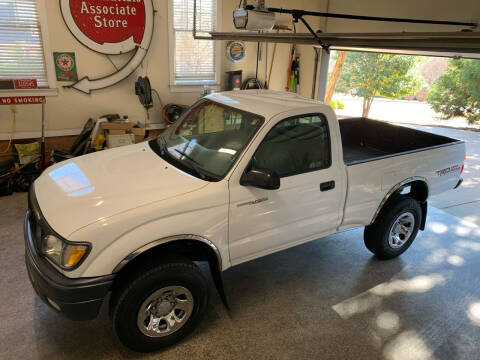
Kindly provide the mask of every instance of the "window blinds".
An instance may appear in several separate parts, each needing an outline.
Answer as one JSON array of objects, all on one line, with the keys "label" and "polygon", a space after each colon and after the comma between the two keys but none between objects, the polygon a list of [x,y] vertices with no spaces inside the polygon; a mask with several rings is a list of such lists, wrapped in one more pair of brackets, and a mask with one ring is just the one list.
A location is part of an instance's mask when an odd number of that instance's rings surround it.
[{"label": "window blinds", "polygon": [[[190,84],[195,83],[210,83],[215,81],[215,41],[207,40],[194,40],[192,35],[193,25],[194,0],[173,0],[173,26],[175,46],[174,56],[175,72],[175,83],[178,84],[186,83]],[[197,34],[205,36],[211,31],[215,31],[216,13],[216,0],[197,0],[197,9],[196,26]]]},{"label": "window blinds", "polygon": [[39,87],[48,87],[43,47],[36,0],[0,0],[0,79],[25,79],[36,78]]}]

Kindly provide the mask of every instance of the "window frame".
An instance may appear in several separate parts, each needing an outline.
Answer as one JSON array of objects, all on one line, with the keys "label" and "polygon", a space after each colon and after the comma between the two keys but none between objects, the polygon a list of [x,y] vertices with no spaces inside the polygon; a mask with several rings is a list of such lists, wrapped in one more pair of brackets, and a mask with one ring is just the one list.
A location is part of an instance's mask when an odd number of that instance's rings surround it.
[{"label": "window frame", "polygon": [[[307,117],[312,117],[317,116],[323,119],[325,123],[328,145],[329,157],[329,161],[327,166],[310,169],[303,171],[298,171],[281,176],[282,175],[278,174],[280,178],[285,178],[289,177],[308,173],[316,171],[325,170],[331,168],[332,164],[332,143],[329,125],[328,120],[326,115],[322,113],[305,113],[307,114],[302,114],[290,116],[282,119],[275,123],[267,132],[263,138],[258,145],[253,154],[244,171],[245,172],[251,169],[253,157],[255,156],[259,148],[265,139],[274,128],[283,122],[294,119],[297,119]],[[269,170],[276,171],[273,169],[267,169]]]},{"label": "window frame", "polygon": [[15,97],[22,96],[58,96],[58,91],[54,67],[52,59],[53,54],[50,47],[49,34],[47,20],[47,12],[45,0],[36,0],[35,2],[37,7],[39,23],[44,56],[46,76],[48,83],[48,88],[28,89],[16,89],[0,90],[0,97],[7,97],[11,96]]},{"label": "window frame", "polygon": [[[204,86],[206,85],[215,90],[219,90],[221,81],[220,77],[221,69],[221,60],[222,60],[220,48],[223,48],[220,43],[216,44],[214,58],[215,56],[215,80],[202,83],[195,81],[187,81],[180,83],[176,83],[175,78],[175,32],[173,26],[173,4],[174,0],[168,0],[168,27],[169,49],[169,87],[172,92],[197,92],[203,90]],[[221,28],[222,0],[216,0],[216,12],[215,25],[217,30]],[[211,42],[215,40],[207,40]]]}]

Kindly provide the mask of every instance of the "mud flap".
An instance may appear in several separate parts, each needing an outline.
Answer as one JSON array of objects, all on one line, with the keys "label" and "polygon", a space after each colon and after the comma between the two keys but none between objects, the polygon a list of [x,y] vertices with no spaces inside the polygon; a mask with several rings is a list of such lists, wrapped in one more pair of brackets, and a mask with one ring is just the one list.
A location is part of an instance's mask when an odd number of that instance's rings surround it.
[{"label": "mud flap", "polygon": [[422,210],[422,217],[419,229],[423,231],[425,229],[427,214],[428,202],[426,201],[422,202],[420,202],[420,206]]},{"label": "mud flap", "polygon": [[223,303],[227,310],[230,310],[227,299],[224,287],[222,274],[220,268],[219,270],[218,262],[213,260],[209,260],[209,265],[212,277],[216,288]]}]

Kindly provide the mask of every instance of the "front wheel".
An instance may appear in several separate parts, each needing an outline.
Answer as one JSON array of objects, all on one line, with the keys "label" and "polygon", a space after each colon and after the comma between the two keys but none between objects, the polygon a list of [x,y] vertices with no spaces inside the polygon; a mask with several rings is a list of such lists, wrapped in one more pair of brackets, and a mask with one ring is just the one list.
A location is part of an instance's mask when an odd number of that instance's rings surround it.
[{"label": "front wheel", "polygon": [[422,215],[422,211],[417,201],[407,196],[405,196],[393,201],[383,209],[373,224],[365,227],[364,234],[364,240],[366,247],[380,259],[391,259],[400,255],[408,249],[414,240],[418,232]]},{"label": "front wheel", "polygon": [[187,259],[176,259],[176,261],[164,263],[153,267],[144,272],[139,272],[114,293],[113,308],[113,323],[115,331],[122,343],[134,351],[145,352],[155,351],[179,341],[194,329],[200,321],[206,310],[208,302],[208,286],[206,280],[197,266]]}]

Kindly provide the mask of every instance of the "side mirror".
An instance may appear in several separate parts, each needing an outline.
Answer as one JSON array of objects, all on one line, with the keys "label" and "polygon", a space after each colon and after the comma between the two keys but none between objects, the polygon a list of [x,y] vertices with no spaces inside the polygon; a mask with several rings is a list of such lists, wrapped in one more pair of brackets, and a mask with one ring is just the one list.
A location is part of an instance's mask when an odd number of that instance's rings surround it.
[{"label": "side mirror", "polygon": [[240,184],[244,186],[251,186],[264,189],[273,190],[280,188],[280,179],[279,175],[275,172],[270,170],[264,169],[258,169],[254,170],[251,170],[247,172],[244,172],[240,180]]}]

